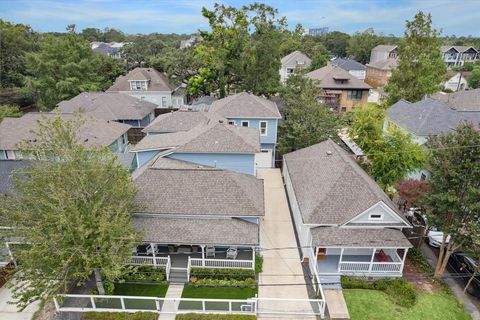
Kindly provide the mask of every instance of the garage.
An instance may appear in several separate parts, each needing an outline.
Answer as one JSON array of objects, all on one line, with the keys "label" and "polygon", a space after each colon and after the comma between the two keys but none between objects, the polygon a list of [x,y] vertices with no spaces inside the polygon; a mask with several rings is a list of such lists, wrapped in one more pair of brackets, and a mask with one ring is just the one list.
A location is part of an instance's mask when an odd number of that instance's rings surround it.
[{"label": "garage", "polygon": [[256,154],[255,156],[255,160],[257,168],[271,168],[272,166],[272,150],[270,149],[261,149],[261,152]]}]

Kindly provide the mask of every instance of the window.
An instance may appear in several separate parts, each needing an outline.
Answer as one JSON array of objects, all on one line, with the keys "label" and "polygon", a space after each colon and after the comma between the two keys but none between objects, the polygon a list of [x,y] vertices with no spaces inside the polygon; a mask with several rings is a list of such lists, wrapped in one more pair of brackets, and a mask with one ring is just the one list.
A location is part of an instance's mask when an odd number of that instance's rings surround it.
[{"label": "window", "polygon": [[349,90],[347,93],[347,98],[350,100],[361,100],[362,98],[362,91],[360,90]]},{"label": "window", "polygon": [[162,97],[161,99],[161,103],[162,107],[166,107],[167,104],[166,97]]},{"label": "window", "polygon": [[147,82],[145,81],[130,81],[130,89],[133,90],[147,90]]},{"label": "window", "polygon": [[172,99],[172,102],[173,106],[177,106],[177,99]]},{"label": "window", "polygon": [[369,216],[369,220],[382,220],[383,218],[383,214],[371,213]]},{"label": "window", "polygon": [[122,144],[125,145],[126,143],[126,135],[128,134],[123,134],[122,137]]},{"label": "window", "polygon": [[266,121],[261,121],[259,122],[260,130],[260,135],[265,136],[268,134],[268,122]]},{"label": "window", "polygon": [[235,120],[228,120],[228,124],[232,125],[236,125]]},{"label": "window", "polygon": [[287,70],[287,74],[291,74],[295,71],[294,70],[293,68],[287,68],[286,72]]},{"label": "window", "polygon": [[249,121],[242,120],[241,122],[241,126],[244,127],[249,127]]}]

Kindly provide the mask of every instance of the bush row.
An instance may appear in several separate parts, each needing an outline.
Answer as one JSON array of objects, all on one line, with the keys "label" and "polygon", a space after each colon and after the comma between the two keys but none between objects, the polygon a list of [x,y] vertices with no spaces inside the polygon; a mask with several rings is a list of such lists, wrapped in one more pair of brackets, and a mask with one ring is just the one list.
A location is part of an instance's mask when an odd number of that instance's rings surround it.
[{"label": "bush row", "polygon": [[191,271],[191,277],[194,277],[198,279],[223,279],[238,280],[255,279],[255,271],[248,269],[220,269],[198,268],[192,268]]},{"label": "bush row", "polygon": [[244,280],[226,279],[218,279],[204,278],[200,279],[193,277],[191,277],[191,283],[196,285],[217,286],[228,286],[243,287],[256,288],[256,283],[255,279],[249,278],[248,278]]},{"label": "bush row", "polygon": [[413,263],[417,270],[423,274],[427,275],[431,275],[433,270],[431,266],[426,259],[422,252],[418,250],[415,248],[410,248],[407,253],[407,256],[409,260]]},{"label": "bush row", "polygon": [[84,314],[81,318],[81,320],[158,320],[158,313],[144,312],[133,313],[109,312],[89,312]]},{"label": "bush row", "polygon": [[385,292],[394,303],[403,307],[408,307],[412,306],[416,303],[417,295],[414,286],[401,278],[397,279],[381,279],[374,281],[368,281],[362,278],[342,276],[341,281],[342,288],[347,289],[360,289],[379,290]]},{"label": "bush row", "polygon": [[128,273],[118,280],[123,281],[164,281],[166,277],[166,272],[165,268],[161,267],[154,268],[150,266],[142,266],[135,269],[138,269],[134,272]]},{"label": "bush row", "polygon": [[230,314],[232,315],[224,314],[199,314],[192,313],[188,314],[181,314],[177,315],[175,319],[178,320],[252,320],[256,319],[256,316],[252,315],[236,315]]}]

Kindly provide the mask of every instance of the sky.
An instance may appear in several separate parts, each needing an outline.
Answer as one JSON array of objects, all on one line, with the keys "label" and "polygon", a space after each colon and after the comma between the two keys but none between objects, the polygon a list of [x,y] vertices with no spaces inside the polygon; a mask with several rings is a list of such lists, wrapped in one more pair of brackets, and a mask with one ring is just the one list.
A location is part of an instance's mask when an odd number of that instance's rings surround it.
[{"label": "sky", "polygon": [[[215,1],[205,0],[86,0],[0,0],[0,18],[17,23],[29,24],[37,31],[45,32],[50,31],[63,32],[68,24],[76,24],[77,32],[86,27],[104,28],[108,27],[117,28],[128,34],[160,32],[158,33],[194,33],[199,30],[208,30],[208,24],[201,14],[201,7],[213,8]],[[335,30],[352,33],[370,28],[385,34],[403,35],[405,20],[411,19],[418,10],[432,13],[434,27],[442,31],[442,35],[473,36],[480,36],[480,0],[311,0],[265,0],[264,2],[278,9],[280,16],[286,16],[291,29],[300,22],[305,28],[328,27],[330,31]],[[227,5],[239,6],[255,2],[242,0],[233,1],[229,0],[217,1]]]}]

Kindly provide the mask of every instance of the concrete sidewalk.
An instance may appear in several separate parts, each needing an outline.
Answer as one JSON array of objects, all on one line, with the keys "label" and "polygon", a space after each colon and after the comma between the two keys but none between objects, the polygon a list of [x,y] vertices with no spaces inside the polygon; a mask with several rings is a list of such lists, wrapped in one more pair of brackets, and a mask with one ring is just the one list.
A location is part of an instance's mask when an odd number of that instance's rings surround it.
[{"label": "concrete sidewalk", "polygon": [[[179,304],[180,300],[165,301],[162,307],[162,312],[172,312],[170,313],[160,314],[159,319],[162,320],[175,320],[176,315],[175,313],[178,309]],[[184,288],[184,284],[170,284],[167,291],[165,298],[174,299],[180,299]]]},{"label": "concrete sidewalk", "polygon": [[[480,312],[473,302],[472,300],[473,298],[467,294],[466,294],[463,300],[463,304],[466,309],[471,315],[473,320],[480,320]],[[463,289],[453,278],[449,277],[451,275],[448,270],[445,270],[445,276],[446,276],[444,280],[453,292],[457,299],[460,299],[461,295],[462,295]],[[429,246],[423,243],[422,247],[422,251],[430,265],[435,268],[438,258]]]},{"label": "concrete sidewalk", "polygon": [[[257,176],[264,180],[265,204],[265,216],[261,223],[260,238],[260,245],[263,250],[263,271],[259,277],[259,298],[309,299],[305,278],[303,272],[287,200],[280,171],[279,169],[259,169]],[[291,313],[314,313],[309,301],[264,301],[260,300],[258,308],[258,319],[314,319],[318,317],[305,315],[301,316],[292,315]],[[287,314],[268,314],[269,311],[283,312]]]},{"label": "concrete sidewalk", "polygon": [[39,307],[39,300],[31,304],[21,312],[18,312],[16,305],[11,304],[7,303],[12,300],[12,293],[10,289],[9,290],[5,284],[0,290],[0,319],[11,320],[30,320]]}]

